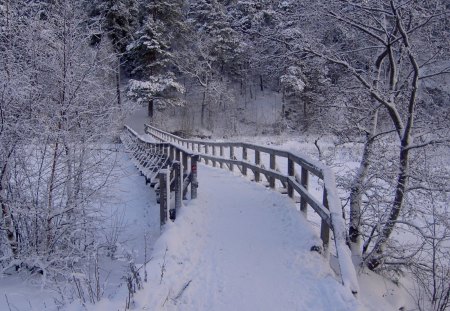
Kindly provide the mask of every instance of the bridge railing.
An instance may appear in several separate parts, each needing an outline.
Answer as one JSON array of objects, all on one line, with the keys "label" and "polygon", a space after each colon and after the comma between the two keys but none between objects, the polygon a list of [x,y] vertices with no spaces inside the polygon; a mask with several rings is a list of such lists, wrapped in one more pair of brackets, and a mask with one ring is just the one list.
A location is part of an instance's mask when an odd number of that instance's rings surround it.
[{"label": "bridge railing", "polygon": [[[330,231],[334,236],[334,242],[341,275],[342,283],[355,294],[359,291],[355,268],[352,262],[350,251],[346,243],[346,229],[339,200],[337,193],[334,175],[330,168],[317,161],[287,151],[241,142],[213,142],[201,140],[184,139],[156,128],[146,124],[145,131],[157,140],[173,143],[199,154],[200,160],[215,167],[219,167],[239,172],[244,176],[249,176],[254,182],[265,182],[268,187],[287,193],[292,199],[297,199],[300,205],[300,209],[307,217],[307,210],[309,205],[321,218],[320,235],[323,245],[322,254],[329,259]],[[307,189],[313,177],[317,185],[321,185],[321,191]]]},{"label": "bridge railing", "polygon": [[[146,183],[150,183],[153,186],[164,186],[165,191],[170,191],[170,186],[167,187],[161,183],[161,178],[168,179],[170,185],[171,176],[160,174],[163,169],[172,168],[173,175],[177,176],[175,183],[175,210],[172,212],[168,206],[168,195],[159,190],[159,194],[165,198],[160,200],[161,210],[160,221],[161,225],[165,223],[168,217],[168,214],[173,213],[170,218],[174,220],[176,209],[181,206],[181,196],[185,197],[190,186],[190,190],[191,199],[196,199],[198,185],[197,176],[197,170],[198,154],[192,151],[170,142],[157,142],[149,140],[136,133],[132,128],[125,126],[125,130],[128,135],[121,137],[123,143],[132,153],[132,160],[141,173],[146,179]],[[164,172],[170,172],[171,170],[164,170]]]}]

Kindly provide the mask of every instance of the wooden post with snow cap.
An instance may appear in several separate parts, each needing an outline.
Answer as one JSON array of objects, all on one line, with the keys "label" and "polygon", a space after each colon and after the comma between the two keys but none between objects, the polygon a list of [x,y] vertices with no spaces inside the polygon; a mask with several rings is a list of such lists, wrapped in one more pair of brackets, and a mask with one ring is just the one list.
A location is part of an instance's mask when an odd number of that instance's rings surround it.
[{"label": "wooden post with snow cap", "polygon": [[173,222],[176,218],[176,216],[177,210],[181,207],[182,199],[182,171],[181,173],[182,167],[180,163],[181,162],[174,162],[172,166],[172,167],[174,171],[174,179],[175,205],[174,209],[169,209],[169,217]]},{"label": "wooden post with snow cap", "polygon": [[[301,170],[301,185],[307,190],[308,190],[309,176],[308,170],[304,167],[302,167]],[[307,203],[306,198],[302,195],[301,194],[300,209],[304,214],[306,217],[307,213]]]},{"label": "wooden post with snow cap", "polygon": [[196,199],[197,197],[198,180],[197,177],[197,165],[199,157],[198,155],[193,155],[191,158],[191,199]]},{"label": "wooden post with snow cap", "polygon": [[[234,158],[234,148],[235,147],[231,146],[229,148],[229,157],[232,161]],[[229,166],[230,171],[233,171],[234,167],[234,166],[231,162]]]},{"label": "wooden post with snow cap", "polygon": [[169,204],[170,196],[170,187],[169,183],[170,179],[170,170],[168,169],[161,169],[158,174],[159,180],[160,205],[160,224],[161,226],[165,224],[167,220],[167,216]]},{"label": "wooden post with snow cap", "polygon": [[[289,158],[288,159],[288,176],[295,176],[295,165],[293,160]],[[289,182],[288,185],[288,196],[292,198],[294,197],[294,190],[291,184]]]},{"label": "wooden post with snow cap", "polygon": [[[259,167],[261,163],[260,152],[260,151],[255,149],[255,165]],[[259,182],[260,180],[260,172],[257,170],[255,170],[254,175],[255,182]]]},{"label": "wooden post with snow cap", "polygon": [[[327,258],[329,258],[329,250],[330,232],[330,228],[327,223],[323,218],[321,221],[321,232],[320,236],[323,243],[323,255]],[[323,204],[325,208],[329,209],[328,199],[327,196],[327,191],[324,187],[323,194]]]},{"label": "wooden post with snow cap", "polygon": [[[242,149],[242,158],[244,162],[247,161],[248,157],[247,152],[247,147],[243,146]],[[242,168],[242,173],[245,177],[247,174],[247,167],[243,165]]]},{"label": "wooden post with snow cap", "polygon": [[181,175],[183,178],[184,172],[186,172],[188,169],[188,160],[189,156],[184,151],[182,154],[182,160]]},{"label": "wooden post with snow cap", "polygon": [[[270,168],[271,170],[275,170],[276,166],[276,158],[275,154],[271,153],[270,156]],[[270,178],[269,176],[269,184],[270,188],[275,188],[275,179],[272,175]]]}]

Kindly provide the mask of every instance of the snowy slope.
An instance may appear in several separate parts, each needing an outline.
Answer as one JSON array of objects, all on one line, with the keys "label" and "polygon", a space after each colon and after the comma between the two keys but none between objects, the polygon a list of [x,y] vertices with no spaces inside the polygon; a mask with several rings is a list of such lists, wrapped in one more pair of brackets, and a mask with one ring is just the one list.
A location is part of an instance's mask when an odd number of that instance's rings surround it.
[{"label": "snowy slope", "polygon": [[148,266],[149,280],[144,289],[135,298],[135,309],[158,310],[340,310],[358,310],[358,302],[339,283],[323,257],[317,253],[310,251],[310,247],[319,241],[308,222],[298,213],[292,201],[286,197],[242,178],[238,178],[227,172],[202,165],[199,169],[199,198],[182,209],[176,222],[168,224],[163,235],[157,242],[154,248],[153,258]]},{"label": "snowy slope", "polygon": [[[100,259],[102,265],[100,273],[102,291],[104,291],[104,298],[113,299],[117,297],[122,304],[127,292],[123,277],[127,272],[129,258],[133,258],[137,265],[144,261],[144,246],[146,242],[149,254],[155,241],[159,236],[160,232],[159,219],[159,210],[154,192],[146,185],[144,179],[135,168],[125,153],[119,152],[117,157],[118,163],[111,175],[112,181],[108,190],[109,196],[104,198],[101,203],[104,217],[103,227],[98,229],[109,239],[115,241],[117,248],[114,261],[104,256]],[[13,276],[0,274],[0,311],[14,310],[19,311],[58,310],[85,310],[78,299],[70,293],[73,288],[63,293],[65,284],[54,284],[48,281],[45,287],[40,278],[25,273]],[[72,298],[76,298],[71,306],[60,306],[65,302],[69,302]],[[114,305],[119,305],[119,302],[113,301]]]}]

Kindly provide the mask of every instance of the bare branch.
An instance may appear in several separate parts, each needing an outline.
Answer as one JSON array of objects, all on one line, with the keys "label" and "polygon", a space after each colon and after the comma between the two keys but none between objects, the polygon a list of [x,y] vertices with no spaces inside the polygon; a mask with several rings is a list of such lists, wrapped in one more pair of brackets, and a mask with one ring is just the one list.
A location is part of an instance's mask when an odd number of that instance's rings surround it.
[{"label": "bare branch", "polygon": [[437,76],[446,74],[450,74],[450,67],[448,67],[438,72],[433,73],[419,77],[419,80],[421,80]]},{"label": "bare branch", "polygon": [[375,99],[386,108],[393,121],[394,125],[396,128],[397,133],[401,138],[401,133],[403,129],[403,122],[396,108],[389,101],[385,100],[379,92],[375,89],[372,86],[355,68],[351,66],[348,62],[331,57],[324,54],[308,48],[303,51],[313,54],[328,61],[345,67],[355,78],[361,82],[362,86],[364,86],[371,96]]},{"label": "bare branch", "polygon": [[328,16],[332,17],[344,23],[354,27],[370,36],[380,42],[384,45],[387,45],[387,42],[380,36],[375,33],[376,32],[381,32],[380,30],[374,27],[362,24],[349,18],[344,18],[340,16],[333,12],[328,11]]},{"label": "bare branch", "polygon": [[419,144],[411,145],[405,148],[407,150],[409,150],[421,148],[432,145],[439,145],[443,144],[448,143],[450,142],[450,139],[441,139],[443,140],[438,139],[436,140],[430,140],[426,142]]}]

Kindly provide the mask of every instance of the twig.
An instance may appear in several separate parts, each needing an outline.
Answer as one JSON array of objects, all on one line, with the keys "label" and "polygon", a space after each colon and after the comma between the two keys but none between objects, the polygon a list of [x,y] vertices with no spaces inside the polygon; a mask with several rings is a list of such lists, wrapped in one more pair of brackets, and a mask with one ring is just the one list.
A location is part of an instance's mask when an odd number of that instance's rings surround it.
[{"label": "twig", "polygon": [[318,151],[319,160],[321,161],[323,158],[322,152],[318,144],[318,142],[320,139],[320,137],[318,137],[314,142],[314,144],[316,147]]},{"label": "twig", "polygon": [[179,292],[176,297],[172,299],[175,302],[179,299],[190,284],[192,281],[193,280],[189,280],[183,287]]},{"label": "twig", "polygon": [[9,310],[12,311],[8,298],[6,294],[5,293],[5,297]]},{"label": "twig", "polygon": [[168,249],[168,247],[166,247],[166,248],[163,259],[163,264],[161,266],[161,274],[160,283],[161,285],[164,275],[164,274],[166,270],[165,266],[166,264],[166,256]]}]

